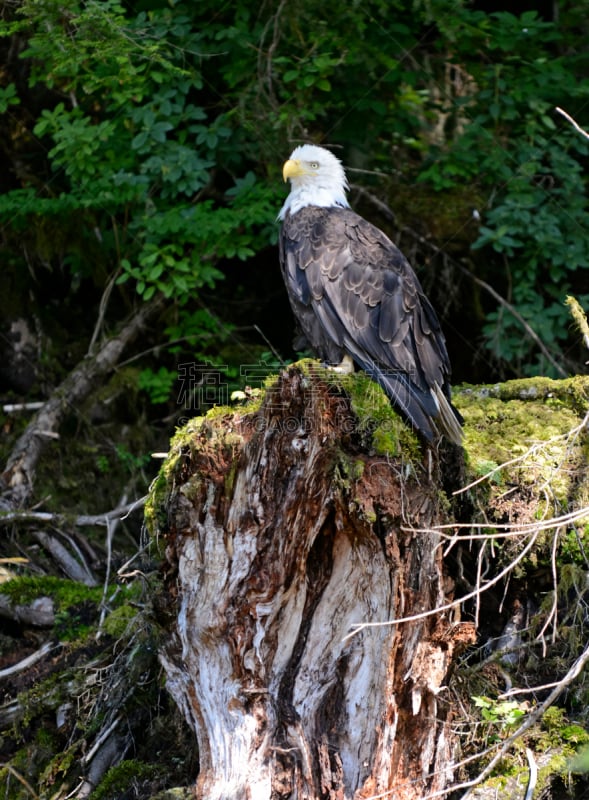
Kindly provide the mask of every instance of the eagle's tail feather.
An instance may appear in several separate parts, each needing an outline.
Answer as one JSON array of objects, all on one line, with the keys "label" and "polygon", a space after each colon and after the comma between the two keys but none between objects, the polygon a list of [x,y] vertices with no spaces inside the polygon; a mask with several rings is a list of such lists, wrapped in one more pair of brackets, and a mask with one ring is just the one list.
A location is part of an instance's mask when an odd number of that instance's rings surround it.
[{"label": "eagle's tail feather", "polygon": [[366,370],[372,379],[381,385],[393,406],[405,419],[416,430],[428,441],[433,441],[436,437],[437,432],[434,420],[439,404],[435,398],[426,392],[421,391],[411,383],[403,372],[397,371],[383,371],[376,365],[372,364]]},{"label": "eagle's tail feather", "polygon": [[439,386],[435,382],[431,390],[439,408],[439,417],[435,420],[438,426],[446,437],[456,445],[461,446],[463,438],[463,431],[461,423],[461,418]]}]

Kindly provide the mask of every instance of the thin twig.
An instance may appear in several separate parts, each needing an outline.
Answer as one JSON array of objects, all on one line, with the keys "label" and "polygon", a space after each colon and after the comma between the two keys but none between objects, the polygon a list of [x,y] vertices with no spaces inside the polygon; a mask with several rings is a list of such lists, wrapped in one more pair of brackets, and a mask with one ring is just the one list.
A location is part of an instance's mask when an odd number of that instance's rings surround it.
[{"label": "thin twig", "polygon": [[0,671],[0,680],[12,676],[29,668],[39,661],[53,649],[62,645],[58,644],[54,644],[50,642],[46,642],[41,648],[17,663]]},{"label": "thin twig", "polygon": [[469,272],[469,271],[456,262],[455,266],[468,276],[478,285],[494,297],[500,305],[503,305],[509,312],[520,324],[524,329],[559,375],[563,377],[568,377],[568,374],[554,358],[544,344],[539,336],[512,304],[506,300],[492,287],[488,283]]},{"label": "thin twig", "polygon": [[519,694],[533,694],[546,691],[547,689],[551,689],[559,685],[560,681],[555,681],[537,686],[518,688],[511,688],[498,696],[498,700],[507,699]]},{"label": "thin twig", "polygon": [[272,344],[258,325],[253,325],[254,330],[259,334],[270,349],[272,353],[284,368],[286,364],[284,360]]},{"label": "thin twig", "polygon": [[35,800],[39,800],[39,797],[33,788],[21,774],[17,771],[8,763],[2,765],[2,768],[6,769],[11,774],[23,785],[28,792]]},{"label": "thin twig", "polygon": [[551,566],[553,585],[554,588],[552,606],[542,627],[535,640],[542,642],[542,647],[543,657],[546,658],[546,645],[544,635],[552,621],[552,644],[556,641],[557,632],[558,610],[558,597],[557,550],[559,538],[560,527],[557,527],[552,543],[551,554]]},{"label": "thin twig", "polygon": [[568,113],[559,107],[556,107],[555,110],[569,121],[578,132],[583,136],[589,140],[589,133],[582,128],[580,126]]},{"label": "thin twig", "polygon": [[[471,528],[476,529],[493,528],[494,532],[490,534],[466,536],[459,537],[464,541],[487,538],[500,538],[509,535],[516,535],[528,533],[538,530],[546,530],[571,523],[589,516],[589,506],[585,506],[577,510],[566,514],[544,520],[518,524],[508,523],[473,522],[467,523],[447,523],[427,528],[417,528],[402,526],[400,530],[415,533],[427,533],[438,532],[441,536],[446,528],[455,530]],[[495,531],[508,531],[504,534],[500,534]],[[446,536],[446,538],[454,538]]]},{"label": "thin twig", "polygon": [[525,750],[529,768],[529,778],[526,792],[524,800],[532,800],[537,781],[538,773],[538,768],[532,751],[528,748]]},{"label": "thin twig", "polygon": [[117,270],[111,277],[106,286],[102,295],[99,306],[99,311],[98,316],[90,342],[88,348],[87,353],[88,357],[94,355],[95,346],[103,326],[107,307],[113,289],[119,274],[119,270]]},{"label": "thin twig", "polygon": [[93,515],[80,515],[71,519],[67,515],[50,512],[18,511],[0,512],[0,524],[5,524],[17,522],[40,522],[66,526],[68,522],[76,527],[108,525],[109,521],[117,519],[124,519],[137,509],[141,508],[148,499],[146,495],[131,502],[104,513]]},{"label": "thin twig", "polygon": [[[462,788],[471,788],[477,785],[489,775],[509,750],[512,744],[516,741],[543,716],[547,709],[553,705],[565,688],[571,684],[578,676],[589,660],[589,645],[579,657],[565,676],[541,705],[534,711],[528,715],[522,725],[510,736],[504,741],[503,745],[489,763],[476,778],[469,782],[453,788],[453,791]],[[460,800],[466,800],[470,792],[469,790]]]},{"label": "thin twig", "polygon": [[471,599],[479,596],[482,592],[487,590],[496,584],[512,571],[515,567],[524,557],[534,545],[538,537],[540,531],[536,531],[531,537],[530,540],[514,560],[510,563],[493,578],[481,586],[469,593],[449,603],[425,611],[418,614],[380,622],[359,623],[351,626],[352,630],[343,637],[342,641],[346,641],[358,633],[365,629],[386,626],[391,626],[422,619],[451,609],[462,604]]},{"label": "thin twig", "polygon": [[82,762],[87,765],[92,759],[101,746],[108,738],[120,723],[121,718],[117,716],[109,726],[102,730],[91,749],[82,757]]},{"label": "thin twig", "polygon": [[[496,766],[504,757],[514,743],[530,728],[538,722],[547,710],[553,705],[560,695],[578,676],[589,661],[589,645],[579,657],[564,677],[556,685],[554,689],[544,702],[532,712],[528,714],[523,722],[508,738],[504,740],[501,747],[487,765],[475,778],[426,795],[421,800],[430,800],[464,789],[468,790],[459,800],[466,800],[470,795],[470,790],[486,779]],[[495,745],[483,751],[452,765],[456,768],[461,767],[472,761],[477,760],[496,749]]]},{"label": "thin twig", "polygon": [[586,427],[589,420],[589,411],[580,423],[571,430],[553,437],[545,441],[537,442],[529,448],[526,452],[495,467],[484,475],[466,486],[454,491],[452,495],[457,495],[469,490],[480,483],[488,479],[504,468],[522,461],[532,455],[539,450],[562,439],[568,439],[578,434]]},{"label": "thin twig", "polygon": [[4,404],[2,407],[2,411],[7,414],[17,412],[17,411],[38,410],[43,407],[45,401],[31,401],[33,402],[19,403],[14,403]]}]

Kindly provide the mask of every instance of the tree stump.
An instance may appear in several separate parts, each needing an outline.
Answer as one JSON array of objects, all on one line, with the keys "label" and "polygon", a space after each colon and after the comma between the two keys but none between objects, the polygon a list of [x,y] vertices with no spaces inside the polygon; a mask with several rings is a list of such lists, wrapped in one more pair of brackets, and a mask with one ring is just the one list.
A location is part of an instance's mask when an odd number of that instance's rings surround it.
[{"label": "tree stump", "polygon": [[[386,795],[399,800],[416,800],[451,785],[454,742],[443,691],[456,643],[470,639],[473,626],[457,624],[452,614],[434,611],[451,598],[452,582],[444,577],[439,535],[432,527],[445,520],[440,487],[428,474],[427,458],[408,463],[401,449],[396,456],[376,454],[358,432],[360,424],[345,393],[320,377],[295,367],[282,374],[257,411],[218,412],[191,424],[177,435],[152,496],[151,509],[165,552],[165,579],[161,606],[168,614],[161,655],[169,690],[197,735],[200,757],[197,796],[205,800],[363,798]],[[395,625],[390,623],[405,617],[418,617]]]}]

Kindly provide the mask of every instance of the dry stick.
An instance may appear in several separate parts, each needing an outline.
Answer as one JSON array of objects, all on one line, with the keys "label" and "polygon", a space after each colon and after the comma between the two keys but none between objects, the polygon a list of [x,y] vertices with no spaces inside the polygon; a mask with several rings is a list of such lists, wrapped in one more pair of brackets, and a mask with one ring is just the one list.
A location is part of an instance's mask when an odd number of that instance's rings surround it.
[{"label": "dry stick", "polygon": [[9,763],[7,763],[2,765],[2,768],[4,768],[20,782],[25,788],[28,792],[35,800],[39,800],[39,797],[33,788],[22,775],[15,770]]},{"label": "dry stick", "polygon": [[45,401],[31,401],[33,402],[19,403],[14,403],[4,404],[2,407],[2,411],[7,414],[12,413],[19,411],[38,410],[43,407]]},{"label": "dry stick", "polygon": [[[550,706],[557,700],[559,696],[578,676],[589,661],[589,645],[579,657],[561,681],[556,684],[549,684],[524,691],[531,691],[544,689],[554,685],[555,689],[542,704],[527,716],[525,720],[509,738],[504,741],[501,748],[485,768],[473,779],[424,796],[421,800],[430,800],[464,789],[468,790],[459,800],[467,800],[470,795],[470,790],[482,782],[492,771],[505,755],[516,740],[539,720]],[[454,764],[455,768],[463,766],[486,755],[496,749],[493,745],[482,752],[466,758]],[[376,797],[385,797],[390,796],[390,792],[368,798],[366,800],[376,800]],[[514,690],[514,692],[525,690]]]},{"label": "dry stick", "polygon": [[352,630],[341,641],[346,641],[365,629],[384,626],[391,626],[422,619],[451,609],[473,598],[478,598],[479,595],[490,588],[501,580],[514,569],[534,545],[540,532],[538,529],[530,538],[530,540],[514,560],[493,578],[483,585],[478,587],[473,591],[451,602],[417,614],[380,622],[358,623],[351,626]]},{"label": "dry stick", "polygon": [[538,768],[533,754],[529,747],[525,750],[529,768],[529,780],[524,800],[532,800],[535,787],[537,782]]},{"label": "dry stick", "polygon": [[457,262],[453,263],[465,274],[469,276],[474,282],[490,294],[502,305],[508,309],[508,310],[520,324],[538,347],[549,362],[562,377],[568,377],[567,373],[556,361],[552,356],[540,338],[518,311],[487,283],[474,275]]},{"label": "dry stick", "polygon": [[46,642],[42,647],[27,657],[15,664],[0,671],[0,680],[14,675],[29,668],[39,661],[54,648],[62,645],[56,645],[49,642]]},{"label": "dry stick", "polygon": [[572,429],[563,434],[552,437],[548,440],[536,443],[529,448],[526,452],[519,456],[513,458],[494,468],[484,475],[467,485],[453,492],[453,495],[457,495],[469,490],[475,486],[491,477],[505,467],[522,461],[533,454],[537,451],[561,439],[567,439],[576,436],[586,427],[589,420],[589,411],[580,423]]},{"label": "dry stick", "polygon": [[[352,630],[343,638],[344,642],[366,628],[395,625],[424,618],[453,608],[472,598],[478,598],[480,594],[493,586],[514,569],[535,543],[537,538],[542,531],[561,527],[562,525],[580,518],[585,517],[589,514],[589,508],[585,507],[577,511],[541,522],[527,523],[517,526],[505,524],[493,526],[502,529],[507,529],[515,534],[523,535],[531,534],[530,540],[516,558],[497,575],[482,586],[478,587],[473,591],[447,604],[414,615],[381,622],[361,623],[352,626]],[[403,528],[418,533],[440,532],[444,529],[450,528],[454,529],[462,527],[489,527],[489,523],[466,523],[461,525],[450,523],[448,524],[423,529]],[[494,534],[477,537],[458,537],[464,540],[479,538],[487,539],[494,538]]]},{"label": "dry stick", "polygon": [[33,522],[65,526],[69,523],[77,527],[107,525],[110,520],[127,518],[131,513],[145,504],[148,496],[144,496],[124,505],[104,513],[93,515],[80,515],[76,517],[68,517],[68,515],[50,512],[18,511],[0,512],[0,525],[18,522]]},{"label": "dry stick", "polygon": [[92,574],[87,566],[84,562],[80,563],[68,550],[65,546],[54,537],[43,531],[34,531],[33,536],[51,556],[55,560],[70,579],[82,583],[87,586],[92,587],[98,586],[96,579]]},{"label": "dry stick", "polygon": [[[520,727],[504,741],[503,745],[489,763],[474,780],[452,787],[452,791],[465,788],[469,790],[460,800],[466,800],[470,794],[470,789],[477,785],[489,775],[497,764],[505,755],[516,740],[539,720],[549,707],[553,705],[565,688],[575,680],[589,660],[589,645],[579,657],[565,676],[546,699],[534,712],[530,713]],[[430,795],[426,800],[437,795]]]},{"label": "dry stick", "polygon": [[82,758],[82,763],[88,764],[102,745],[117,727],[121,721],[121,717],[117,716],[112,723],[102,730],[96,739],[92,747]]},{"label": "dry stick", "polygon": [[545,634],[552,622],[552,643],[556,642],[558,615],[558,594],[557,551],[561,526],[556,528],[552,544],[551,553],[551,569],[554,589],[552,606],[548,615],[536,639],[542,643],[542,650],[543,658],[546,658],[546,647]]},{"label": "dry stick", "polygon": [[2,506],[9,511],[26,505],[32,493],[36,467],[49,438],[57,438],[59,426],[69,410],[87,397],[99,380],[112,371],[117,364],[122,353],[131,341],[135,339],[150,319],[163,305],[163,299],[158,298],[143,306],[129,318],[119,333],[107,341],[94,356],[84,358],[54,391],[42,408],[35,415],[16,443],[6,465],[3,477],[8,491],[2,499]]},{"label": "dry stick", "polygon": [[589,140],[589,133],[582,129],[579,125],[569,114],[559,107],[556,107],[555,110],[569,121],[580,134]]},{"label": "dry stick", "polygon": [[109,300],[120,271],[118,269],[111,277],[107,284],[100,300],[98,318],[95,325],[88,349],[87,355],[90,356],[94,353],[95,346],[104,324],[104,320]]},{"label": "dry stick", "polygon": [[[510,535],[517,535],[532,532],[536,530],[547,530],[557,527],[557,525],[570,523],[589,516],[589,506],[585,506],[577,510],[557,517],[547,518],[542,522],[518,523],[520,524],[506,523],[473,522],[469,523],[446,523],[430,528],[414,528],[402,527],[401,530],[416,533],[425,533],[438,532],[442,536],[445,529],[455,530],[469,528],[479,529],[491,527],[495,530],[506,531],[506,533],[465,536],[460,536],[459,540],[473,540],[485,538],[506,537]],[[456,538],[445,535],[445,538],[450,539]]]},{"label": "dry stick", "polygon": [[97,628],[96,639],[100,638],[102,626],[107,613],[107,594],[109,589],[112,561],[112,543],[116,527],[117,519],[107,521],[106,545],[107,547],[105,575],[103,585],[103,592],[101,602],[101,611],[99,621]]}]

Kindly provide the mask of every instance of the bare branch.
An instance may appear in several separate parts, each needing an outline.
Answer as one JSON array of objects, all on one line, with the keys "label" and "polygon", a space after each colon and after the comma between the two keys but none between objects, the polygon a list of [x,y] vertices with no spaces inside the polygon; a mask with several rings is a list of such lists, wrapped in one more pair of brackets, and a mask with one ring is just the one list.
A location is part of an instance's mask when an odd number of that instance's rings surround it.
[{"label": "bare branch", "polygon": [[0,512],[0,524],[25,523],[29,522],[49,524],[66,527],[71,524],[76,527],[95,526],[107,526],[110,521],[114,520],[125,519],[134,511],[142,508],[147,499],[146,495],[131,502],[104,513],[92,515],[81,515],[71,518],[64,514],[49,512],[23,511],[16,511]]},{"label": "bare branch", "polygon": [[29,668],[39,661],[52,650],[62,645],[55,645],[50,642],[46,642],[42,647],[27,657],[15,664],[0,671],[0,680],[10,677]]},{"label": "bare branch", "polygon": [[541,449],[562,439],[569,439],[575,436],[586,428],[589,421],[589,411],[580,423],[571,430],[563,434],[553,437],[545,441],[537,442],[533,445],[524,453],[494,468],[481,477],[467,485],[453,492],[454,496],[460,494],[469,490],[478,484],[490,478],[504,468],[523,461],[527,458],[535,453],[538,449]]},{"label": "bare branch", "polygon": [[494,768],[504,757],[511,747],[521,736],[541,719],[547,709],[551,707],[566,688],[573,683],[589,661],[589,645],[574,663],[571,668],[546,699],[533,712],[528,715],[525,720],[514,733],[505,740],[502,746],[480,774],[471,781],[452,787],[453,791],[464,788],[469,789],[460,800],[466,800],[470,794],[470,789],[477,785],[490,775]]},{"label": "bare branch", "polygon": [[7,414],[12,413],[19,411],[34,410],[38,410],[43,407],[45,401],[34,401],[26,403],[14,403],[4,404],[2,407],[2,411]]},{"label": "bare branch", "polygon": [[589,133],[579,126],[579,124],[565,111],[559,107],[556,107],[555,110],[571,123],[576,130],[583,136],[589,140]]},{"label": "bare branch", "polygon": [[119,270],[117,270],[111,277],[105,288],[100,301],[98,318],[94,329],[88,349],[87,355],[90,356],[94,353],[96,343],[104,324],[104,320],[109,300],[119,274]]},{"label": "bare branch", "polygon": [[16,770],[11,766],[12,765],[8,763],[2,765],[3,769],[7,769],[9,773],[19,781],[24,787],[30,796],[34,798],[34,800],[39,800],[39,795],[35,791],[28,781]]},{"label": "bare branch", "polygon": [[71,579],[92,587],[97,585],[96,579],[83,559],[77,560],[64,545],[55,537],[43,531],[34,531],[33,536],[52,557],[67,576]]},{"label": "bare branch", "polygon": [[481,593],[489,589],[500,581],[509,574],[531,549],[536,542],[540,531],[536,531],[516,558],[495,576],[483,585],[479,586],[473,591],[451,602],[417,614],[384,621],[382,622],[360,623],[351,626],[351,631],[344,637],[342,641],[346,641],[365,629],[377,627],[399,625],[403,623],[419,620],[454,608],[473,598],[478,598]]}]

